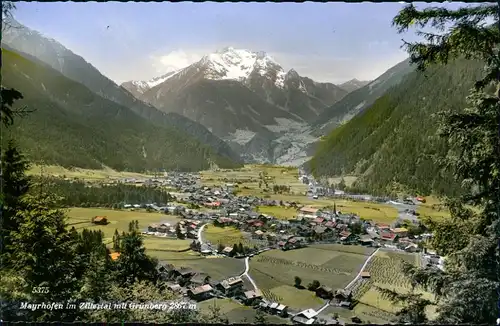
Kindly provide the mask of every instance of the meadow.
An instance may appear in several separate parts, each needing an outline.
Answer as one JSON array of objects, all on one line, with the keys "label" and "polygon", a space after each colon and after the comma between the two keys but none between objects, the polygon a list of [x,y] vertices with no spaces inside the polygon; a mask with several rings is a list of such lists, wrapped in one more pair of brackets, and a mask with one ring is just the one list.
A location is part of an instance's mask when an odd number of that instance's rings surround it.
[{"label": "meadow", "polygon": [[243,243],[242,245],[249,247],[259,244],[259,241],[251,239],[249,236],[245,236],[242,232],[234,227],[217,227],[212,225],[208,225],[204,228],[202,236],[204,240],[209,242],[214,245],[222,244],[223,246],[227,246],[231,247],[235,244]]},{"label": "meadow", "polygon": [[369,252],[356,252],[338,251],[339,247],[331,245],[316,245],[316,246],[287,251],[275,250],[268,251],[250,259],[250,274],[266,298],[288,305],[293,309],[320,308],[324,302],[309,291],[304,289],[300,290],[294,287],[295,277],[301,278],[303,286],[307,287],[307,284],[317,279],[321,284],[335,289],[344,288],[356,275],[368,256]]},{"label": "meadow", "polygon": [[[67,215],[69,216],[68,223],[70,227],[74,226],[78,230],[85,228],[92,230],[102,230],[104,233],[107,241],[111,241],[116,228],[119,233],[128,231],[128,226],[131,221],[138,220],[139,224],[139,228],[141,231],[146,230],[149,224],[165,222],[173,224],[177,223],[180,220],[175,216],[154,212],[147,212],[143,210],[119,210],[95,208],[70,208]],[[105,216],[108,221],[108,225],[98,225],[91,223],[91,219],[96,216]]]},{"label": "meadow", "polygon": [[60,166],[52,165],[33,165],[27,172],[28,175],[47,175],[59,177],[74,178],[83,179],[91,181],[93,180],[100,181],[111,178],[111,179],[126,178],[146,178],[151,176],[146,174],[130,172],[121,172],[108,168],[103,169],[99,170],[76,168],[68,169]]},{"label": "meadow", "polygon": [[[220,313],[227,317],[231,324],[236,323],[254,323],[255,321],[256,310],[250,307],[242,305],[232,300],[228,299],[217,299],[208,300],[198,303],[198,308],[201,312],[209,314],[211,310],[215,306],[220,309]],[[266,315],[266,319],[268,324],[291,324],[290,320],[271,315]]]},{"label": "meadow", "polygon": [[439,199],[431,196],[428,197],[426,197],[426,203],[421,203],[418,205],[417,212],[421,217],[428,217],[434,220],[441,220],[445,218],[450,218],[450,212],[443,204]]},{"label": "meadow", "polygon": [[283,219],[286,220],[295,218],[298,214],[297,210],[296,209],[292,207],[272,206],[261,206],[257,207],[257,212],[264,214],[273,216],[279,219]]},{"label": "meadow", "polygon": [[[298,168],[264,165],[254,165],[245,165],[242,169],[217,171],[207,171],[201,172],[201,180],[204,185],[211,186],[219,186],[226,183],[238,183],[238,195],[243,196],[248,195],[252,195],[275,200],[287,201],[319,208],[336,205],[337,209],[345,213],[353,213],[365,219],[370,219],[378,223],[390,223],[396,220],[398,215],[397,209],[387,204],[371,203],[360,201],[353,201],[341,199],[325,198],[314,199],[306,195],[308,187],[298,180]],[[259,207],[259,212],[285,219],[289,219],[296,216],[296,212],[293,208],[275,207],[269,207]],[[290,193],[273,193],[272,188],[273,184],[290,186]],[[264,172],[267,173],[268,183],[269,187],[268,191],[264,191],[264,186],[259,187],[260,174]]]}]

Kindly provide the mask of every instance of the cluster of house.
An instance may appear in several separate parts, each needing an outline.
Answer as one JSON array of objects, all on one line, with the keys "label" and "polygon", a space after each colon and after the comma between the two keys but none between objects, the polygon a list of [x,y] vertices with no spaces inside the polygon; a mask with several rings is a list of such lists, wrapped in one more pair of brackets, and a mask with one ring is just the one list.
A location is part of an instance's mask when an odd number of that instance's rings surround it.
[{"label": "cluster of house", "polygon": [[198,231],[202,224],[202,222],[198,220],[182,220],[177,223],[173,224],[166,222],[156,224],[152,224],[148,226],[148,230],[143,233],[150,235],[167,237],[165,236],[178,237],[178,230],[182,234],[182,238],[196,239]]},{"label": "cluster of house", "polygon": [[189,268],[177,268],[170,264],[160,263],[158,269],[161,279],[166,282],[169,289],[182,295],[188,297],[192,300],[200,302],[211,298],[218,297],[232,298],[246,305],[258,306],[269,313],[274,313],[281,316],[286,316],[287,312],[287,306],[264,299],[260,290],[247,290],[241,277],[233,277],[219,281],[211,279],[209,275],[197,272]]}]

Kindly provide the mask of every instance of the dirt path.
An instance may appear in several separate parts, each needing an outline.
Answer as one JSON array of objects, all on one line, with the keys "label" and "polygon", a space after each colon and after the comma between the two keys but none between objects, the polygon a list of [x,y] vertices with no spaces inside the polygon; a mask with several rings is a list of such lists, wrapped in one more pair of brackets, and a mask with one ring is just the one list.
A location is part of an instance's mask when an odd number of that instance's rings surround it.
[{"label": "dirt path", "polygon": [[249,269],[249,257],[246,257],[245,260],[245,270],[244,272],[240,277],[246,276],[247,278],[250,282],[254,288],[255,291],[259,289],[258,288],[256,284],[249,274],[248,275]]},{"label": "dirt path", "polygon": [[346,290],[352,286],[361,276],[361,274],[366,266],[369,262],[376,254],[380,249],[379,247],[377,250],[376,250],[370,255],[362,266],[359,272],[356,276],[344,289],[346,289]]}]

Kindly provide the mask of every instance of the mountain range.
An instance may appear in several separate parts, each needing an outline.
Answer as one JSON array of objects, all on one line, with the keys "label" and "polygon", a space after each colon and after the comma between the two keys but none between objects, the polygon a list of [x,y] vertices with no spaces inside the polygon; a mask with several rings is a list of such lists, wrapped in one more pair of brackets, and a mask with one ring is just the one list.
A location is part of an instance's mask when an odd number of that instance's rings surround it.
[{"label": "mountain range", "polygon": [[370,83],[370,81],[360,81],[354,78],[346,82],[339,85],[338,86],[343,89],[350,93]]},{"label": "mountain range", "polygon": [[[36,108],[35,112],[18,123],[4,135],[17,138],[34,160],[67,166],[96,167],[107,166],[123,170],[135,170],[160,168],[197,170],[213,165],[224,167],[240,166],[244,162],[261,162],[294,165],[305,164],[317,176],[357,175],[357,188],[384,193],[406,186],[421,192],[440,191],[454,191],[455,187],[432,164],[429,155],[444,155],[446,146],[433,136],[436,128],[434,114],[450,103],[463,107],[463,94],[480,72],[481,65],[476,62],[458,61],[447,67],[434,67],[425,75],[415,71],[407,59],[402,61],[372,81],[351,80],[342,84],[321,83],[300,75],[295,69],[285,70],[275,59],[266,53],[228,47],[206,55],[198,62],[147,81],[131,81],[118,85],[102,74],[93,66],[58,42],[17,23],[17,28],[7,30],[3,36],[3,87],[15,87],[26,96],[20,104]],[[448,99],[442,96],[449,88],[454,90]]]},{"label": "mountain range", "polygon": [[[236,152],[241,153],[246,161],[267,162],[277,162],[285,155],[290,147],[287,142],[296,135],[302,133],[324,110],[348,94],[348,91],[331,83],[320,83],[301,76],[293,68],[287,71],[272,57],[266,53],[227,47],[205,56],[200,60],[182,69],[160,76],[148,81],[128,81],[121,85],[141,100],[152,105],[162,111],[178,113],[205,126],[217,136],[226,141]],[[356,87],[352,82],[350,87]]]}]

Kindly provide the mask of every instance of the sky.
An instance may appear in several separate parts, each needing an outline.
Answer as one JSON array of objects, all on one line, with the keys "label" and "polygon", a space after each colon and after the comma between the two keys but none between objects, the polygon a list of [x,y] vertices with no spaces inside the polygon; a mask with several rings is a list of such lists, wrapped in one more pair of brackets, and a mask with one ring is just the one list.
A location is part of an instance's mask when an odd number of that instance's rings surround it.
[{"label": "sky", "polygon": [[[202,56],[227,46],[269,53],[286,71],[293,68],[301,75],[320,82],[340,83],[355,78],[359,80],[373,80],[388,69],[406,58],[407,54],[401,48],[403,38],[410,41],[417,39],[413,30],[401,35],[391,25],[392,19],[404,5],[403,3],[313,3],[272,3],[160,2],[88,2],[84,3],[68,2],[17,2],[14,17],[23,24],[61,42],[65,46],[88,61],[108,77],[118,83],[130,80],[148,80],[173,70],[183,68],[199,60]],[[435,5],[456,8],[464,5],[456,2],[443,4],[416,3],[417,7]]]}]

